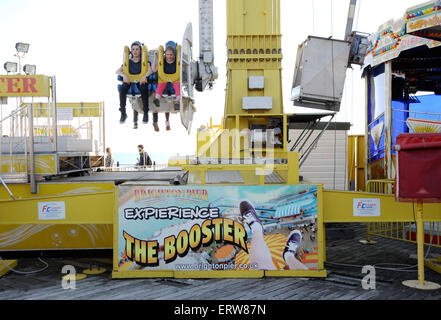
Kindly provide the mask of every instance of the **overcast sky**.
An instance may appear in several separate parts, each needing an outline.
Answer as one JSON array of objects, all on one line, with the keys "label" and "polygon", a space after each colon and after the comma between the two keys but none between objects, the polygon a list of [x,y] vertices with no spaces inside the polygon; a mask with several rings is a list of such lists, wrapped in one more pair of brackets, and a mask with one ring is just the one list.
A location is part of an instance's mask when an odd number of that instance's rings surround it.
[{"label": "overcast sky", "polygon": [[[215,61],[219,71],[219,78],[213,90],[196,94],[196,112],[192,132],[189,136],[180,123],[179,115],[171,115],[172,131],[165,131],[164,115],[160,114],[159,124],[162,132],[155,133],[151,124],[145,125],[140,123],[137,132],[132,129],[132,109],[128,107],[129,121],[124,125],[119,125],[119,102],[115,72],[122,62],[123,47],[138,39],[152,49],[172,39],[180,43],[187,24],[193,23],[194,45],[194,58],[198,52],[198,0],[139,1],[91,0],[0,0],[0,65],[7,61],[14,61],[15,42],[27,42],[31,44],[25,63],[37,65],[37,73],[57,77],[57,102],[105,102],[106,114],[106,143],[116,152],[136,152],[136,145],[143,143],[150,152],[186,155],[194,154],[196,146],[196,128],[208,123],[211,116],[215,124],[220,123],[224,109],[224,97],[226,85],[226,0],[214,0]],[[309,35],[314,35],[342,39],[345,31],[349,0],[281,0],[281,19],[283,59],[283,93],[285,112],[292,113],[298,110],[293,108],[290,97],[297,47]],[[416,0],[359,0],[358,14],[353,28],[359,31],[372,33],[377,31],[378,27],[389,19],[402,17],[406,9],[424,2]],[[364,134],[364,86],[358,66],[354,71],[348,71],[342,108],[336,120],[352,122],[351,134]]]}]

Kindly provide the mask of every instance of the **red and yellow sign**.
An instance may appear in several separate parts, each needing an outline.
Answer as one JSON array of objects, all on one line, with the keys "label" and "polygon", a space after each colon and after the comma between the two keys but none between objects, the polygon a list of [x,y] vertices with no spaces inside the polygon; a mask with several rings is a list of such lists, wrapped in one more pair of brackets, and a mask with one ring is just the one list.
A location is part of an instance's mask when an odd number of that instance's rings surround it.
[{"label": "red and yellow sign", "polygon": [[49,97],[50,93],[50,86],[49,77],[42,75],[0,75],[0,97]]}]

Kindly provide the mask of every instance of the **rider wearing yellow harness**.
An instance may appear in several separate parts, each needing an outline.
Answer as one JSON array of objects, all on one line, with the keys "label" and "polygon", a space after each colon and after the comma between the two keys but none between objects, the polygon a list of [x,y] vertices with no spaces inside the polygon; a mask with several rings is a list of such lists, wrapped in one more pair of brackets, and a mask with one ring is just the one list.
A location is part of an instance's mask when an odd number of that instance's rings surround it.
[{"label": "rider wearing yellow harness", "polygon": [[[132,43],[130,53],[128,47],[125,47],[124,64],[117,70],[116,74],[122,77],[123,83],[120,89],[120,108],[121,116],[120,123],[123,124],[126,120],[127,116],[126,111],[126,98],[132,83],[135,83],[139,90],[140,91],[143,105],[143,122],[144,124],[148,123],[148,113],[149,109],[148,100],[148,89],[147,78],[156,71],[154,66],[150,67],[148,59],[147,47],[143,46],[138,40],[137,42]],[[134,110],[134,128],[137,129],[138,112]]]},{"label": "rider wearing yellow harness", "polygon": [[[154,101],[153,102],[158,108],[160,105],[160,99],[166,88],[168,83],[171,83],[175,92],[176,98],[175,102],[179,104],[180,98],[180,52],[181,48],[172,41],[168,41],[164,52],[164,47],[160,46],[159,51],[155,59],[154,65],[157,66],[158,74],[158,83]],[[160,131],[157,123],[158,117],[157,113],[154,113],[153,125],[156,131]],[[166,130],[170,130],[169,113],[166,113]]]}]

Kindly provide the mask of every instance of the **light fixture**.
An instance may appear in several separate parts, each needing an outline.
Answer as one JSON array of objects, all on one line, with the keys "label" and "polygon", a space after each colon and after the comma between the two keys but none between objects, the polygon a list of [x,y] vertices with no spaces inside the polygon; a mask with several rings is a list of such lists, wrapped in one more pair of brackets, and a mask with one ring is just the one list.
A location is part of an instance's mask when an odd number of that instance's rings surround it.
[{"label": "light fixture", "polygon": [[16,48],[17,52],[26,53],[28,52],[29,48],[30,45],[25,43],[23,43],[19,42],[21,43],[16,43]]},{"label": "light fixture", "polygon": [[13,72],[11,73],[16,73],[18,68],[18,64],[14,62],[7,62],[4,64],[4,68],[8,73]]},{"label": "light fixture", "polygon": [[36,67],[35,65],[31,65],[27,64],[23,67],[23,71],[24,71],[26,75],[35,75],[36,73]]}]

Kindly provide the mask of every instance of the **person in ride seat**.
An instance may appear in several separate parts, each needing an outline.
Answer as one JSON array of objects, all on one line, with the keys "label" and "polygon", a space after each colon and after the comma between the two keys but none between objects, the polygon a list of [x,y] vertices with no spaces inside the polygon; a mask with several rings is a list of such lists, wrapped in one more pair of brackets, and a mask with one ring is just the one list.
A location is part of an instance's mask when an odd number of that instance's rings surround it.
[{"label": "person in ride seat", "polygon": [[[158,57],[155,54],[155,59],[154,64],[157,71],[158,69],[158,59],[163,59],[163,70],[165,75],[175,75],[177,72],[177,61],[176,57],[177,53],[177,45],[172,41],[168,41],[164,53],[164,57]],[[158,108],[160,105],[160,99],[164,92],[167,87],[168,83],[172,84],[176,96],[175,103],[179,104],[180,100],[180,80],[179,78],[173,82],[170,78],[168,81],[164,82],[159,81],[157,87],[155,95],[154,103]],[[160,131],[157,125],[157,113],[154,113],[154,120],[153,124],[156,131]],[[166,113],[166,129],[170,131],[169,114],[170,113]]]},{"label": "person in ride seat", "polygon": [[[152,74],[156,72],[155,66],[151,66],[149,62],[148,72],[142,76],[141,80],[136,85],[141,93],[143,108],[144,115],[143,116],[143,123],[147,124],[149,119],[148,118],[149,105],[148,100],[148,89],[147,78]],[[123,84],[120,89],[119,95],[120,99],[120,110],[121,114],[120,123],[124,124],[127,118],[126,107],[126,97],[131,86],[131,84],[128,76],[124,72],[122,65],[116,72],[117,75],[122,77]],[[139,41],[135,41],[131,46],[131,56],[129,62],[129,71],[131,75],[140,74],[142,71],[141,57],[142,51],[142,45]],[[138,112],[134,110],[134,129],[138,129]]]}]

